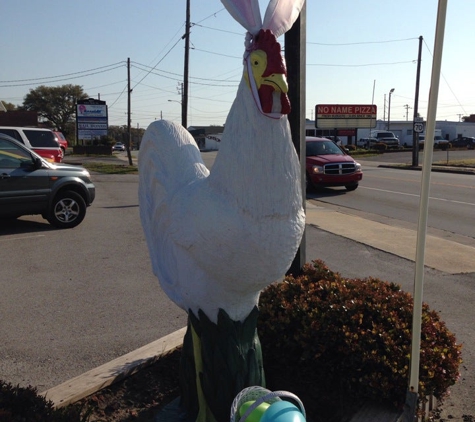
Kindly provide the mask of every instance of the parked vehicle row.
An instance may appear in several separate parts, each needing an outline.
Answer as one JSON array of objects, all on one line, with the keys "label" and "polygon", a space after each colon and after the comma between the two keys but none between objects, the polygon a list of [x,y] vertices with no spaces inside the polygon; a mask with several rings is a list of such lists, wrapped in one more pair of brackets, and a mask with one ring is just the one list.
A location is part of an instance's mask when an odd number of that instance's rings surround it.
[{"label": "parked vehicle row", "polygon": [[[451,141],[446,140],[440,135],[434,135],[434,148],[444,150],[450,148],[460,148],[475,149],[475,137],[462,137],[456,138]],[[372,137],[373,138],[361,138],[356,141],[356,146],[368,149],[374,147],[374,145],[381,142],[385,144],[387,139],[380,139]],[[425,135],[421,133],[418,137],[419,141],[419,149],[423,150],[425,143]],[[412,147],[412,142],[409,146],[406,141],[404,147]],[[393,146],[395,149],[395,141]],[[388,146],[389,149],[393,147]]]},{"label": "parked vehicle row", "polygon": [[[460,148],[475,149],[475,137],[462,137],[456,138],[451,141],[446,140],[441,135],[435,135],[434,138],[434,148],[442,149],[455,148]],[[424,136],[420,136],[419,141],[420,149],[423,149],[424,145]]]},{"label": "parked vehicle row", "polygon": [[[444,139],[441,135],[435,135],[434,138],[434,148],[445,149],[449,148],[451,146],[450,145],[449,141]],[[419,149],[423,150],[425,143],[425,135],[419,135]]]},{"label": "parked vehicle row", "polygon": [[450,141],[450,145],[455,148],[460,148],[475,149],[475,137],[460,137]]},{"label": "parked vehicle row", "polygon": [[64,153],[52,130],[42,128],[26,127],[0,126],[0,132],[13,138],[50,162],[54,162],[59,163],[63,161]]},{"label": "parked vehicle row", "polygon": [[400,149],[401,147],[399,139],[395,136],[393,132],[389,131],[374,130],[370,132],[370,137],[366,138],[361,138],[355,142],[358,147],[369,149],[373,147],[377,144],[385,144],[388,149]]},{"label": "parked vehicle row", "polygon": [[52,225],[58,228],[73,228],[82,222],[86,214],[86,209],[95,200],[95,187],[87,170],[80,166],[49,162],[10,136],[0,133],[0,219],[15,218],[25,215],[41,215]]}]

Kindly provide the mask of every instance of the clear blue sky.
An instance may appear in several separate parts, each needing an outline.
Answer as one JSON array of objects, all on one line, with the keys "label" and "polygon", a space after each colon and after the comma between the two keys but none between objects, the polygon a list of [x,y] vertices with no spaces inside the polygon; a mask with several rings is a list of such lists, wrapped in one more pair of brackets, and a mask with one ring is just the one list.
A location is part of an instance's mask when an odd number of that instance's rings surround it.
[{"label": "clear blue sky", "polygon": [[[184,40],[186,0],[89,0],[75,1],[53,0],[4,0],[0,8],[0,100],[20,105],[28,91],[40,85],[55,86],[71,83],[81,85],[88,96],[107,101],[109,108],[109,124],[124,126],[127,122],[127,58],[131,59],[132,99],[132,126],[144,127],[159,117],[181,122],[180,96],[177,88],[183,80]],[[422,62],[419,103],[419,113],[426,118],[430,82],[438,0],[410,0],[391,1],[309,0],[307,4],[307,89],[306,118],[313,118],[315,104],[370,104],[374,95],[374,102],[378,107],[378,118],[383,119],[385,97],[387,102],[390,89],[395,88],[391,98],[391,120],[411,119],[413,114],[419,36],[423,36]],[[232,19],[219,0],[191,0],[191,38],[188,125],[223,124],[235,95],[242,71],[242,57],[244,45],[244,29]],[[460,117],[475,113],[475,33],[474,28],[475,0],[450,0],[448,5],[437,118],[441,120],[458,121]],[[268,1],[260,1],[262,17]]]}]

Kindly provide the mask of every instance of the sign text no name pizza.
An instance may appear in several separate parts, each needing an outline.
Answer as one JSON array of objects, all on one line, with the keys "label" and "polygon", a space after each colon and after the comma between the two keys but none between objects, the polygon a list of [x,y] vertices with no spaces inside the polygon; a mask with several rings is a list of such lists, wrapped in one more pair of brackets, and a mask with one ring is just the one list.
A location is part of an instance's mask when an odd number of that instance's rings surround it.
[{"label": "sign text no name pizza", "polygon": [[322,104],[316,105],[315,114],[316,118],[315,123],[316,128],[322,129],[345,128],[372,128],[376,126],[377,110],[377,105],[333,104]]}]

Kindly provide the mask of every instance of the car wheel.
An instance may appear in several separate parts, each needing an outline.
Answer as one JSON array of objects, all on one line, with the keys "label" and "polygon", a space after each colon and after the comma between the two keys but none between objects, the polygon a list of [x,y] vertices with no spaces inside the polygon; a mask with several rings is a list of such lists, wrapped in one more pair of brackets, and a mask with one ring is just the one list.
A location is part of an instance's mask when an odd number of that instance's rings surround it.
[{"label": "car wheel", "polygon": [[65,191],[59,193],[53,200],[49,214],[47,218],[50,224],[58,228],[73,228],[80,224],[84,219],[86,212],[86,204],[83,198],[77,193],[73,191]]},{"label": "car wheel", "polygon": [[357,189],[358,185],[358,183],[355,184],[350,185],[346,185],[345,187],[347,191],[353,191]]}]

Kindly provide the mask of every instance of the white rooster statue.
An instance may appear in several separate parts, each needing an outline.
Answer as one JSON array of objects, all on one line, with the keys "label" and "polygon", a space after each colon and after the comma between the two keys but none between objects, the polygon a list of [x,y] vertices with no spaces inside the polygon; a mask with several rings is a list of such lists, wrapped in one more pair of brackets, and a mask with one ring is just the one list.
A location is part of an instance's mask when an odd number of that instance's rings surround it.
[{"label": "white rooster statue", "polygon": [[304,0],[271,0],[262,24],[257,0],[221,0],[232,16],[247,29],[243,76],[234,102],[227,118],[219,150],[211,172],[205,166],[195,141],[186,129],[171,122],[161,120],[153,122],[144,133],[139,155],[139,191],[140,215],[150,254],[153,270],[166,294],[189,314],[188,330],[184,340],[180,378],[182,406],[198,421],[208,422],[229,420],[229,409],[236,394],[248,385],[261,385],[265,383],[259,342],[256,331],[258,298],[261,290],[273,282],[282,280],[298,249],[305,226],[300,177],[300,164],[292,142],[287,116],[291,108],[287,95],[286,70],[277,38],[290,28],[301,10]]}]

